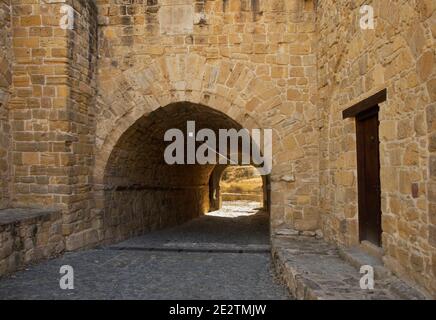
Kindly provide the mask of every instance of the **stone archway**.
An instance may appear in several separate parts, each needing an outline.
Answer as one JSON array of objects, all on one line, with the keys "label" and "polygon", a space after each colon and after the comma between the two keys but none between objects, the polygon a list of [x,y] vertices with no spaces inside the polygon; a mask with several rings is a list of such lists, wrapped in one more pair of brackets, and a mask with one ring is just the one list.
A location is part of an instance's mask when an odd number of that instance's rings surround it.
[{"label": "stone archway", "polygon": [[141,117],[124,132],[114,146],[107,160],[102,181],[101,196],[101,232],[106,242],[115,242],[150,231],[178,225],[207,213],[213,205],[210,200],[210,179],[219,165],[170,165],[166,164],[164,158],[165,150],[169,143],[164,141],[165,132],[171,129],[178,129],[186,133],[186,126],[188,121],[194,121],[197,132],[202,129],[212,129],[217,135],[220,129],[231,130],[229,129],[241,130],[243,126],[227,115],[209,107],[188,102],[180,102],[159,108],[152,112]]},{"label": "stone archway", "polygon": [[[318,182],[317,167],[318,156],[316,152],[318,137],[314,121],[316,117],[311,104],[290,101],[289,93],[274,80],[260,75],[256,66],[246,62],[234,62],[228,59],[209,60],[195,53],[189,53],[158,57],[146,61],[143,65],[122,70],[114,66],[101,67],[99,75],[99,94],[97,98],[95,157],[93,173],[94,198],[96,205],[95,216],[100,227],[105,199],[105,171],[114,148],[125,133],[142,118],[166,106],[183,102],[206,106],[231,118],[242,127],[250,130],[254,128],[273,130],[273,170],[269,179],[271,186],[269,204],[272,228],[287,226],[303,230],[315,230],[319,224],[319,215],[317,207],[318,196],[317,191]],[[100,239],[106,238],[100,232]],[[289,170],[294,173],[289,176]]]}]

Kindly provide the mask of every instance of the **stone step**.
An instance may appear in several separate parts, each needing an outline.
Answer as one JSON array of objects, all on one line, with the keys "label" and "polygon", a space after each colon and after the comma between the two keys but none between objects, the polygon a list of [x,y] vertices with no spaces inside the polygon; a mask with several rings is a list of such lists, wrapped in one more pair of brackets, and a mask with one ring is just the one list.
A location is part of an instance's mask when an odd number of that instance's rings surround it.
[{"label": "stone step", "polygon": [[[272,248],[273,259],[278,272],[288,287],[292,295],[301,300],[392,300],[415,299],[427,299],[425,295],[383,270],[383,266],[379,260],[359,252],[339,249],[323,241],[312,237],[296,236],[274,236]],[[376,275],[374,290],[365,290],[360,287],[360,280],[363,275],[359,272],[361,265],[374,265]]]},{"label": "stone step", "polygon": [[418,290],[410,286],[406,283],[393,275],[384,265],[382,259],[376,255],[370,254],[363,248],[349,248],[339,247],[338,251],[340,255],[345,261],[350,263],[356,270],[360,270],[361,266],[368,265],[374,267],[375,279],[382,280],[390,279],[389,282],[389,289],[396,295],[402,299],[407,300],[419,300],[426,299],[425,295]]},{"label": "stone step", "polygon": [[383,261],[379,258],[375,256],[369,254],[359,248],[351,248],[339,247],[338,250],[339,256],[358,270],[363,266],[368,265],[372,266],[374,269],[376,279],[382,279],[391,276],[391,272],[384,267]]},{"label": "stone step", "polygon": [[197,252],[220,253],[271,253],[271,245],[251,244],[243,244],[245,245],[237,244],[213,243],[188,243],[170,242],[168,243],[155,243],[133,244],[122,243],[108,246],[103,248],[106,249],[115,250],[148,251],[178,252]]}]

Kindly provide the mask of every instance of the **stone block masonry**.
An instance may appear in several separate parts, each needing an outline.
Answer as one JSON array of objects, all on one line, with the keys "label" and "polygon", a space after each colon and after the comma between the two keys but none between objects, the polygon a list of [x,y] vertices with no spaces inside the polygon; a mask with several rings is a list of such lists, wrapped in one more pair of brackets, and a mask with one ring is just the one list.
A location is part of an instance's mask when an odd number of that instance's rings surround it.
[{"label": "stone block masonry", "polygon": [[[233,1],[226,3],[218,1],[183,1],[175,3],[168,1],[158,1],[124,4],[114,1],[99,1],[100,36],[99,41],[98,87],[96,125],[96,164],[94,174],[94,181],[101,191],[106,188],[104,167],[112,167],[110,157],[118,153],[120,142],[129,137],[127,130],[142,122],[141,116],[160,112],[159,108],[178,103],[181,110],[187,101],[194,106],[205,106],[228,116],[229,120],[222,128],[250,127],[257,128],[274,128],[275,156],[272,176],[272,224],[276,226],[287,225],[306,230],[316,230],[319,222],[317,176],[318,161],[317,150],[318,133],[314,122],[317,117],[314,97],[316,90],[314,29],[308,26],[314,22],[315,16],[311,1],[294,1],[289,7],[286,1]],[[279,178],[291,170],[297,178],[294,184],[285,183]],[[194,4],[194,17],[176,9]],[[176,33],[168,31],[180,24],[187,25]],[[215,117],[210,114],[209,125],[217,129]],[[105,195],[102,191],[97,196],[104,203]],[[176,110],[172,114],[176,119],[179,115]],[[193,115],[189,115],[184,120],[192,120]],[[112,127],[114,123],[120,124],[117,128]],[[207,185],[207,179],[199,184]]]},{"label": "stone block masonry", "polygon": [[[70,1],[49,3],[45,1],[15,1],[12,7],[14,64],[9,109],[12,143],[11,147],[12,155],[11,169],[14,173],[12,184],[12,200],[15,206],[30,207],[47,206],[59,208],[64,212],[63,234],[67,239],[67,248],[73,249],[83,246],[82,242],[68,239],[71,234],[89,232],[92,222],[89,216],[92,202],[91,172],[93,141],[92,129],[93,119],[91,110],[94,94],[92,81],[95,75],[96,61],[97,9],[93,1]],[[62,15],[61,8],[63,4],[71,5],[77,13],[73,30],[65,30],[59,25]],[[92,236],[88,236],[87,240],[92,242]]]},{"label": "stone block masonry", "polygon": [[12,49],[11,10],[10,1],[2,0],[0,3],[0,209],[7,207],[10,202],[10,131],[8,103],[10,92],[10,87],[12,79],[11,62],[12,64]]},{"label": "stone block masonry", "polygon": [[60,211],[33,209],[6,209],[0,211],[0,276],[14,272],[32,263],[34,263],[57,256],[64,251],[64,244],[62,232],[62,215]]},{"label": "stone block masonry", "polygon": [[348,1],[319,1],[317,25],[319,29],[318,74],[319,106],[323,115],[320,146],[320,186],[323,229],[328,240],[348,246],[358,245],[359,237],[358,226],[356,132],[354,119],[343,120],[341,116],[342,111],[383,88],[387,88],[388,100],[380,105],[380,150],[383,242],[385,263],[400,276],[405,277],[411,282],[418,282],[432,292],[436,291],[436,255],[434,218],[434,170],[431,169],[435,150],[431,145],[435,130],[434,121],[435,100],[433,83],[436,79],[435,56],[435,15],[436,5],[434,1],[373,1],[366,3],[373,6],[376,18],[374,30],[361,31],[358,21],[359,6]]},{"label": "stone block masonry", "polygon": [[[167,166],[163,161],[163,133],[170,128],[184,128],[187,120],[196,121],[200,127],[216,129],[273,129],[273,171],[268,180],[267,201],[270,211],[272,230],[290,229],[309,234],[321,229],[327,241],[347,247],[359,246],[356,138],[354,119],[342,119],[343,110],[383,89],[387,89],[387,101],[380,105],[380,158],[384,264],[397,275],[435,295],[436,289],[436,166],[435,119],[436,65],[435,61],[436,7],[433,1],[368,0],[375,10],[375,30],[363,30],[359,27],[360,3],[343,0],[210,0],[150,1],[118,0],[14,1],[0,0],[0,207],[52,208],[61,211],[61,244],[69,251],[116,241],[150,230],[180,223],[203,214],[221,201],[211,201],[209,187],[215,185],[213,166]],[[75,10],[74,28],[66,31],[60,27],[60,7],[66,3]]]}]

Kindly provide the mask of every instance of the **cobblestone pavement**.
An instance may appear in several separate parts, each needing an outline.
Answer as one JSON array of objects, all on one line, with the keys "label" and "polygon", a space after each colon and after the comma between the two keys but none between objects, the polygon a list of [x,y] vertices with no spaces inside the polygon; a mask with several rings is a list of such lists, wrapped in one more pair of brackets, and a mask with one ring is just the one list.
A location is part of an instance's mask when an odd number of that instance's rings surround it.
[{"label": "cobblestone pavement", "polygon": [[[244,205],[237,203],[230,207],[226,207],[221,211],[190,222],[180,227],[150,234],[145,236],[129,240],[117,245],[87,251],[68,253],[60,258],[45,262],[9,277],[0,280],[0,299],[183,299],[239,299],[248,300],[289,299],[287,290],[274,278],[269,251],[268,218],[264,213],[258,213],[254,204]],[[70,265],[74,268],[75,282],[75,290],[65,291],[59,288],[60,267],[64,265]]]},{"label": "cobblestone pavement", "polygon": [[147,234],[141,237],[134,238],[110,247],[115,248],[125,247],[131,248],[160,247],[172,247],[190,249],[195,249],[197,246],[214,249],[215,247],[226,248],[235,248],[246,249],[252,247],[269,250],[270,237],[269,236],[269,218],[263,211],[259,211],[259,204],[255,202],[244,202],[237,201],[227,203],[221,210],[191,221],[181,226]]}]

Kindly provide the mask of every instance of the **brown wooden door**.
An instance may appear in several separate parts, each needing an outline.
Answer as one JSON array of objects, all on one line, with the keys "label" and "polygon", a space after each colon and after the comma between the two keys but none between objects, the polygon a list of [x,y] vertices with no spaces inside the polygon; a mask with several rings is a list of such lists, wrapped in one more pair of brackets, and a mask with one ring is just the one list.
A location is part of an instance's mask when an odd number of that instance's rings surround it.
[{"label": "brown wooden door", "polygon": [[381,246],[381,238],[382,234],[381,221],[381,194],[380,181],[379,132],[378,106],[358,115],[356,119],[357,131],[358,179],[359,201],[359,223],[360,241],[366,240],[378,246]]}]

